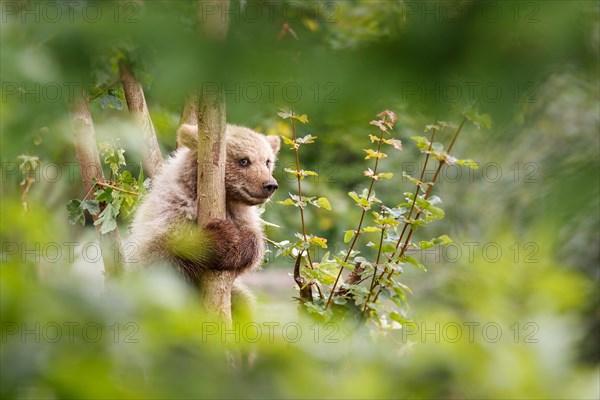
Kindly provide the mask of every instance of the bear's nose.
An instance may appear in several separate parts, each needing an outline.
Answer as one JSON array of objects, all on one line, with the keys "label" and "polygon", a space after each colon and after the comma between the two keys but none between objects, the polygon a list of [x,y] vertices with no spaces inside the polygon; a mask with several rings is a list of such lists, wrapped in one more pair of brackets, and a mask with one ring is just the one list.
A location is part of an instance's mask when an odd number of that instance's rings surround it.
[{"label": "bear's nose", "polygon": [[276,181],[275,180],[271,180],[273,181],[270,181],[263,183],[263,187],[266,193],[271,194],[278,188],[278,185]]}]

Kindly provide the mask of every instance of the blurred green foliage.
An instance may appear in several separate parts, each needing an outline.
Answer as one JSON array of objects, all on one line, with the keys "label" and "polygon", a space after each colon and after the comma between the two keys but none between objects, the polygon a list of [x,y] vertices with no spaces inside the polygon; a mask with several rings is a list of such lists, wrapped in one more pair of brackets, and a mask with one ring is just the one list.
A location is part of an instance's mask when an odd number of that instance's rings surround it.
[{"label": "blurred green foliage", "polygon": [[[2,266],[0,272],[1,350],[0,391],[2,398],[178,398],[182,397],[523,398],[598,398],[600,327],[599,256],[599,79],[600,19],[597,1],[511,2],[400,1],[284,2],[236,1],[227,44],[217,47],[197,33],[198,3],[189,1],[73,2],[4,1],[0,5],[0,80],[1,182],[0,227]],[[406,271],[413,325],[386,337],[373,337],[352,326],[318,327],[295,316],[292,290],[266,291],[258,289],[261,337],[254,346],[258,356],[253,368],[230,368],[219,340],[202,321],[194,294],[167,274],[146,274],[103,286],[92,223],[69,225],[65,203],[85,195],[74,153],[66,104],[76,85],[88,86],[98,142],[121,140],[132,176],[139,177],[140,137],[118,87],[117,62],[127,57],[143,85],[164,154],[175,148],[174,134],[185,95],[195,86],[225,85],[229,121],[290,138],[292,132],[277,118],[277,109],[290,108],[310,115],[311,125],[299,127],[298,136],[312,134],[320,140],[303,151],[303,166],[320,174],[302,181],[307,196],[327,195],[333,210],[313,210],[305,216],[311,234],[329,238],[329,244],[343,243],[344,231],[353,229],[360,211],[345,194],[364,187],[364,142],[373,115],[388,108],[398,116],[396,136],[412,150],[382,161],[382,170],[396,172],[395,178],[379,182],[378,196],[390,204],[399,203],[410,182],[396,173],[419,165],[408,137],[422,135],[422,127],[434,120],[454,121],[464,106],[474,103],[495,122],[490,132],[466,131],[454,153],[476,159],[481,169],[467,174],[450,169],[436,188],[443,195],[446,218],[432,225],[429,237],[447,232],[457,243],[445,251],[424,253],[430,272]],[[283,168],[294,168],[293,153],[282,151],[276,170],[280,188],[263,216],[283,228],[266,228],[270,238],[280,241],[299,230],[298,217],[276,203],[295,187]],[[268,264],[263,272],[291,272],[294,265],[279,261]],[[37,157],[40,165],[19,170],[26,157]],[[26,212],[23,205],[21,181],[28,185]],[[278,324],[271,341],[266,323]],[[119,221],[125,237],[128,220]],[[301,338],[295,342],[294,330],[302,329]]]}]

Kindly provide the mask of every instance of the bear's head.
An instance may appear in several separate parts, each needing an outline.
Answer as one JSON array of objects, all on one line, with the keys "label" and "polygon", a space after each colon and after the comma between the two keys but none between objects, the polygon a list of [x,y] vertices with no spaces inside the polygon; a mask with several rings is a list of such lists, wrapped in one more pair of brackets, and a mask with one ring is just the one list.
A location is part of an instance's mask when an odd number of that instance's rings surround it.
[{"label": "bear's head", "polygon": [[[277,181],[272,176],[277,154],[280,148],[280,138],[276,136],[265,136],[245,127],[228,124],[226,132],[226,145],[227,161],[225,175],[225,181],[227,201],[233,201],[249,205],[257,205],[266,202],[278,187]],[[189,125],[182,125],[177,134],[179,146],[184,146],[196,150],[198,143],[197,126]]]}]

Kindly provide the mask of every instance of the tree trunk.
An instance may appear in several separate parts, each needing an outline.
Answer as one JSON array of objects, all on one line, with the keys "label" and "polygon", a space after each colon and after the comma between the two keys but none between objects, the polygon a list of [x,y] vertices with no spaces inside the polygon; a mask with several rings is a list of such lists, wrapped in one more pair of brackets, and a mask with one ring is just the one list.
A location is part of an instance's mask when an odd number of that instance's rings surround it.
[{"label": "tree trunk", "polygon": [[[198,223],[201,227],[213,219],[226,219],[225,172],[226,155],[225,142],[226,121],[225,102],[222,92],[212,93],[202,93],[198,99],[197,107],[198,141],[198,201]],[[210,270],[204,270],[200,277],[199,284],[203,305],[209,313],[229,324],[231,323],[231,289],[236,276],[234,271]]]},{"label": "tree trunk", "polygon": [[155,129],[151,120],[144,94],[143,89],[124,60],[119,61],[119,70],[121,82],[123,87],[128,108],[130,112],[134,117],[143,134],[143,164],[148,176],[151,177],[155,176],[157,172],[162,165],[163,161],[162,155],[157,141]]},{"label": "tree trunk", "polygon": [[[80,87],[75,93],[75,98],[68,104],[76,151],[76,155],[80,168],[83,182],[86,193],[91,192],[95,182],[105,182],[96,141],[95,132],[87,98],[82,93]],[[104,235],[99,232],[100,226],[97,227],[101,252],[105,270],[105,279],[118,275],[123,271],[123,262],[124,260],[123,251],[118,230],[116,229]],[[92,216],[95,222],[98,216]]]},{"label": "tree trunk", "polygon": [[[198,97],[193,93],[187,100],[183,111],[181,120],[186,123],[193,122],[192,116],[196,113],[196,122],[198,126],[198,184],[197,188],[198,208],[198,223],[201,227],[212,219],[226,219],[225,186],[225,166],[226,160],[225,145],[226,115],[225,98],[221,89],[214,91],[201,91]],[[208,314],[221,320],[228,326],[232,326],[231,313],[231,294],[232,286],[236,276],[234,271],[224,271],[207,269],[201,275],[198,282],[201,292],[202,302]],[[205,13],[205,3],[199,2],[197,14],[200,32],[217,42],[224,42],[227,35],[229,23],[229,15],[226,11],[229,6],[229,0],[210,2],[220,11],[215,13]]]}]

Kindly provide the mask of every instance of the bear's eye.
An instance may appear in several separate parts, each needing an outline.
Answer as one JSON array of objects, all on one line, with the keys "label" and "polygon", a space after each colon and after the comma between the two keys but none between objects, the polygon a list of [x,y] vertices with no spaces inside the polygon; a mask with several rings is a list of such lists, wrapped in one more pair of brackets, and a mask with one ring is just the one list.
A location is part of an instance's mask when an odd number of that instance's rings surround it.
[{"label": "bear's eye", "polygon": [[239,163],[240,165],[246,167],[244,166],[249,166],[250,164],[250,160],[247,158],[243,158],[239,160]]}]

